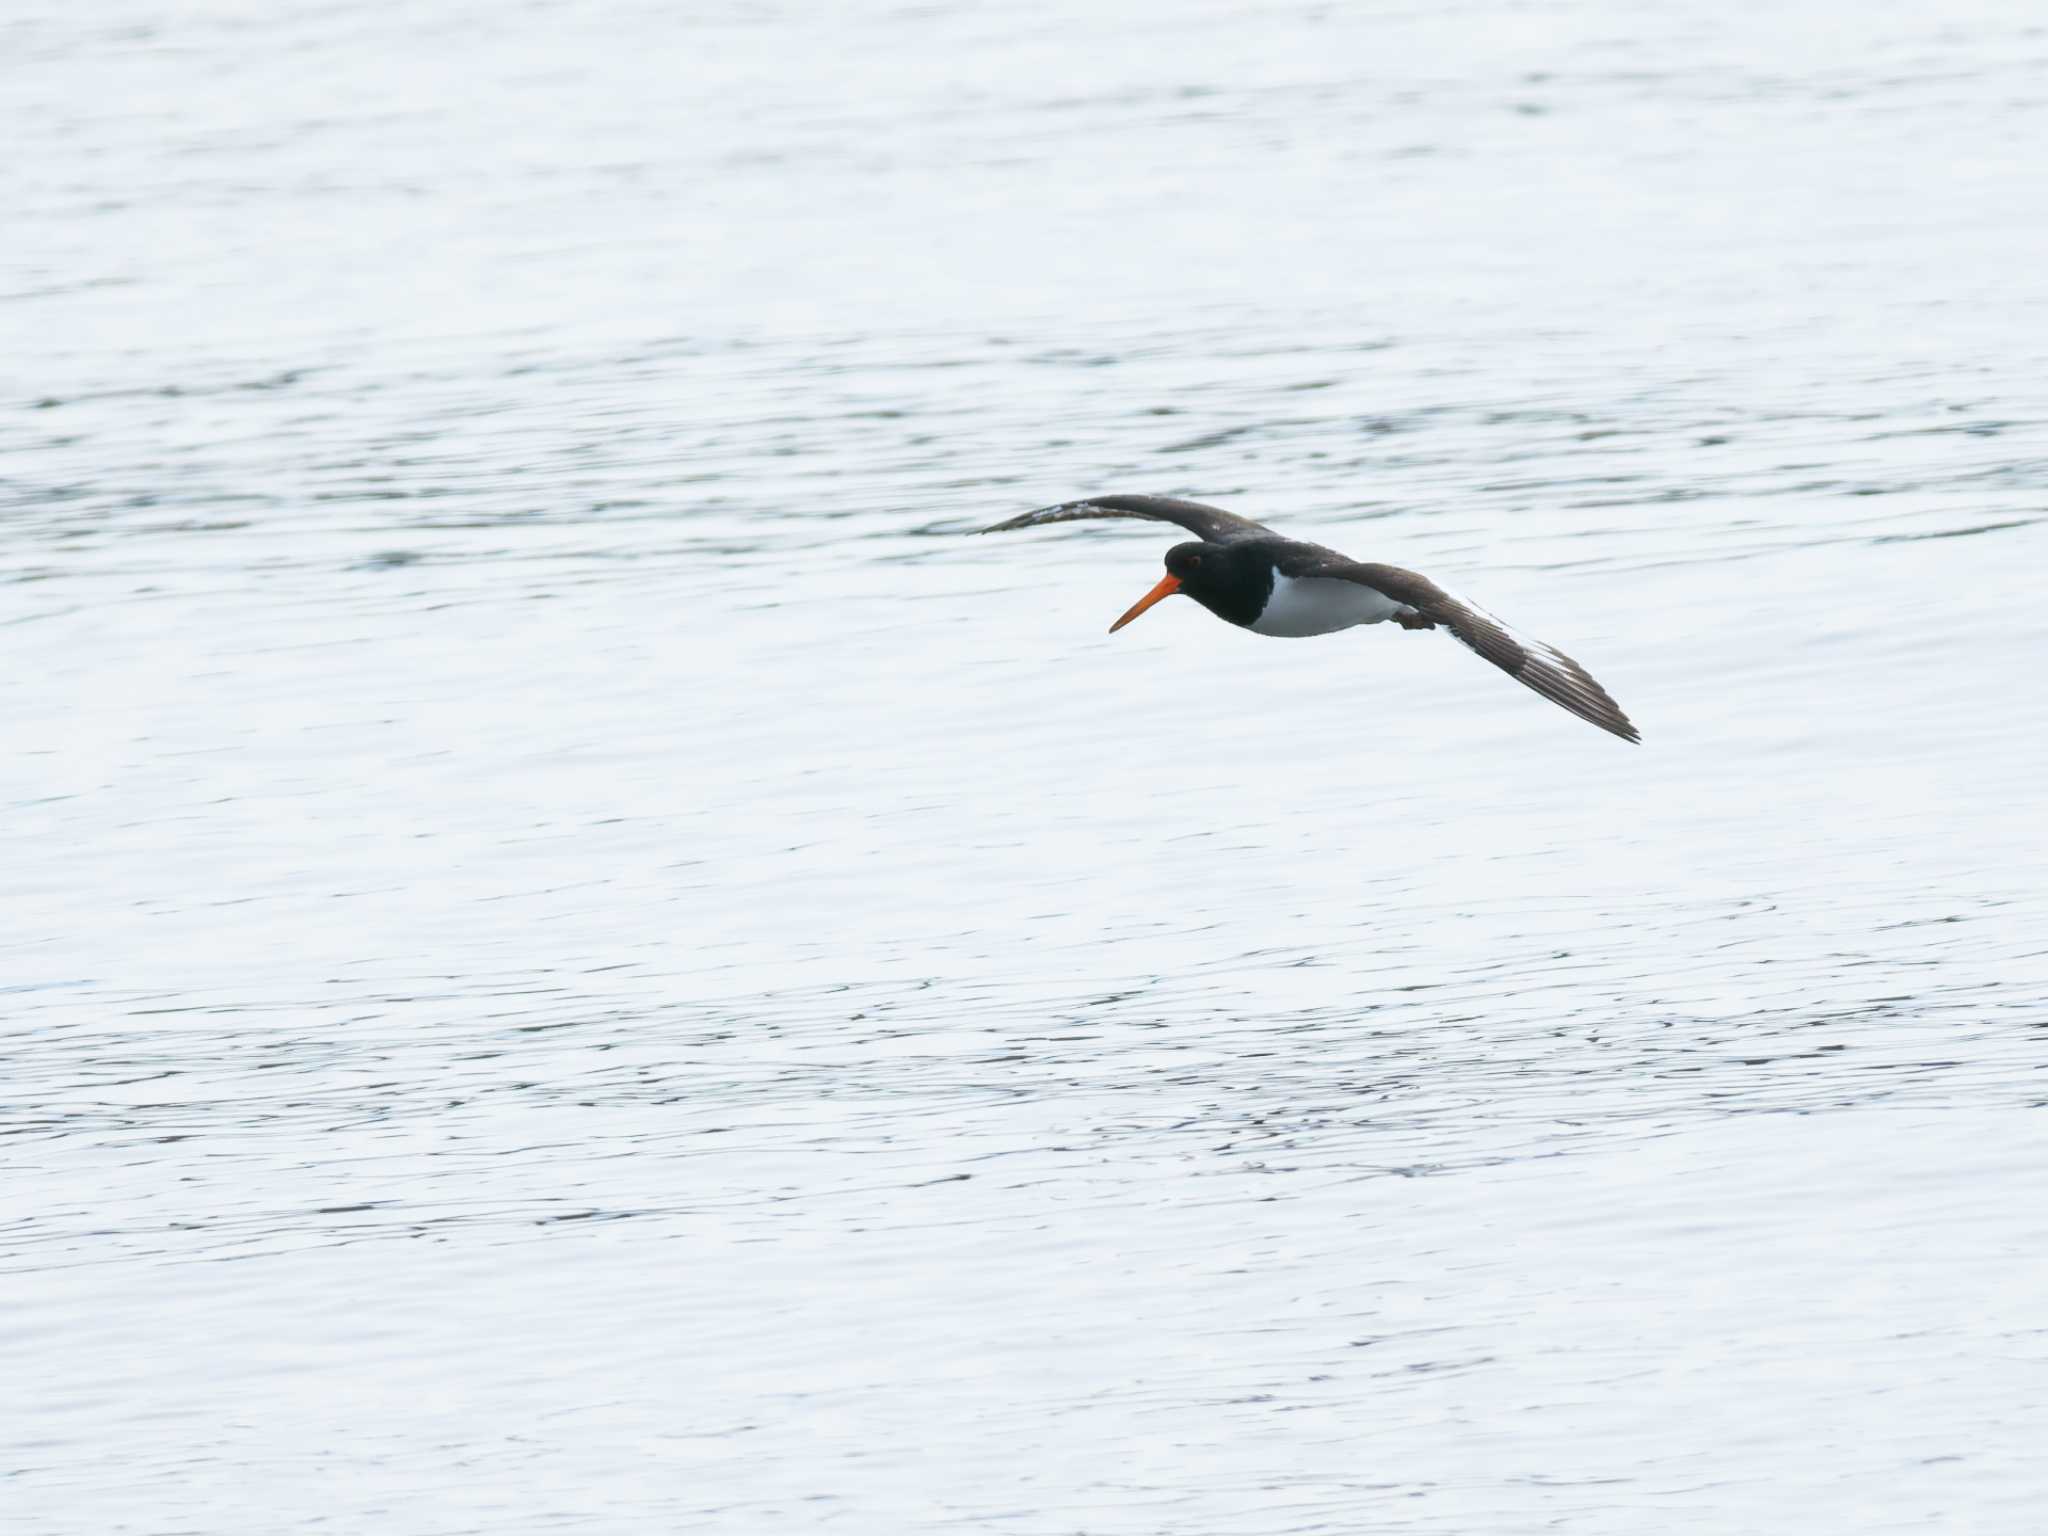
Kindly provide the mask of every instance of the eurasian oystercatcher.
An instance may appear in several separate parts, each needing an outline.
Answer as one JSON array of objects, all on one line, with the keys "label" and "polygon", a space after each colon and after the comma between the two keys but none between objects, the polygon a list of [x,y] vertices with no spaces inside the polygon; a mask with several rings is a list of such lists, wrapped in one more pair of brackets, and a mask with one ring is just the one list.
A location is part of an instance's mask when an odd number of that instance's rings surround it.
[{"label": "eurasian oystercatcher", "polygon": [[1165,557],[1167,575],[1109,628],[1113,633],[1171,594],[1185,593],[1220,618],[1260,635],[1303,638],[1390,619],[1407,629],[1445,628],[1464,645],[1540,695],[1626,741],[1639,742],[1639,733],[1619,706],[1577,662],[1550,646],[1521,635],[1485,610],[1444,590],[1424,576],[1395,566],[1357,562],[1322,546],[1285,537],[1260,524],[1203,503],[1152,495],[1111,495],[1055,505],[1008,519],[981,531],[998,532],[1080,519],[1127,518],[1176,523],[1198,537],[1170,548]]}]

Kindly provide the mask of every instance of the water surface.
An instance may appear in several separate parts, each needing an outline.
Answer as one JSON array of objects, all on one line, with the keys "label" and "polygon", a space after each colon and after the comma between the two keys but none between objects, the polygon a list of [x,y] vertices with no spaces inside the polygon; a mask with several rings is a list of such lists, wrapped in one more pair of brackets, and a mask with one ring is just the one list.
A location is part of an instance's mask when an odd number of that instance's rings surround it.
[{"label": "water surface", "polygon": [[[1098,1533],[2034,1531],[2042,1498],[2048,908],[2041,885],[2048,286],[2038,251],[2048,32],[2029,6],[1715,13],[1614,5],[897,7],[200,4],[175,15],[126,1],[13,14],[0,280],[0,799],[9,827],[0,902],[0,1298],[0,1511],[10,1532],[611,1530]],[[1632,750],[1522,691],[1435,634],[1262,642],[1176,603],[1107,638],[1175,535],[1119,525],[965,537],[1018,509],[1108,489],[1190,493],[1448,582],[1587,662],[1645,730]]]}]

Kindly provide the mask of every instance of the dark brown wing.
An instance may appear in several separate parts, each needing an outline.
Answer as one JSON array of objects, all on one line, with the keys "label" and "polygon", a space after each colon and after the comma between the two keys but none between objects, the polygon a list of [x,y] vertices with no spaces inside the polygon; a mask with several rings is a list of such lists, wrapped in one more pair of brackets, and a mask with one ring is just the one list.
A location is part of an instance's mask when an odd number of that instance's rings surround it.
[{"label": "dark brown wing", "polygon": [[981,530],[985,533],[1014,530],[1073,520],[1125,518],[1175,523],[1209,543],[1222,543],[1250,536],[1272,534],[1264,526],[1209,505],[1170,497],[1146,495],[1109,495],[1059,504],[1016,516]]},{"label": "dark brown wing", "polygon": [[1581,665],[1555,648],[1522,635],[1484,609],[1441,588],[1427,578],[1402,568],[1340,560],[1318,562],[1316,574],[1342,577],[1375,588],[1444,627],[1470,649],[1534,691],[1576,715],[1625,740],[1637,743],[1641,736],[1619,705]]}]

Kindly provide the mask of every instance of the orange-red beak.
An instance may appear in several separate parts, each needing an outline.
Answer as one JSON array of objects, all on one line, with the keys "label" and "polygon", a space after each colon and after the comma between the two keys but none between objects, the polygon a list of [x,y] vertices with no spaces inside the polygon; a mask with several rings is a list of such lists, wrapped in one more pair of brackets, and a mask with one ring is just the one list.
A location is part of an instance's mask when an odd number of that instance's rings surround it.
[{"label": "orange-red beak", "polygon": [[1110,626],[1110,633],[1114,633],[1137,618],[1161,600],[1179,591],[1181,583],[1177,576],[1168,574],[1149,592]]}]

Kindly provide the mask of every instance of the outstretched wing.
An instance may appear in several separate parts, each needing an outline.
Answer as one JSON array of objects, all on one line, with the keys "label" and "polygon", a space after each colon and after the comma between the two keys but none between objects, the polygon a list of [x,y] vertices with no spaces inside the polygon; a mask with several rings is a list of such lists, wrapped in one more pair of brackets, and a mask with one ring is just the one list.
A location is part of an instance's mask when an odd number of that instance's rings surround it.
[{"label": "outstretched wing", "polygon": [[1553,647],[1520,634],[1486,610],[1448,592],[1418,573],[1391,566],[1344,561],[1325,565],[1317,574],[1342,576],[1377,589],[1446,628],[1467,647],[1537,693],[1584,719],[1627,741],[1638,742],[1641,735],[1618,704],[1579,663]]},{"label": "outstretched wing", "polygon": [[1255,522],[1205,504],[1169,497],[1146,495],[1111,495],[1058,504],[1017,516],[980,530],[985,533],[1014,530],[1073,520],[1125,518],[1175,523],[1209,543],[1221,543],[1250,536],[1271,534],[1271,530]]}]

